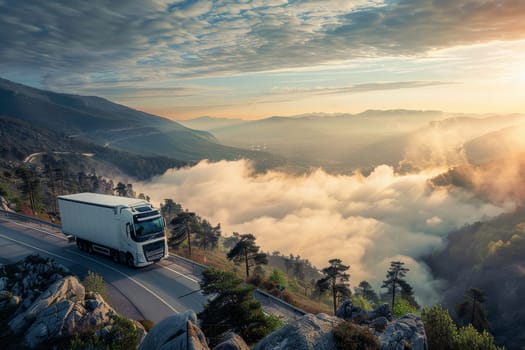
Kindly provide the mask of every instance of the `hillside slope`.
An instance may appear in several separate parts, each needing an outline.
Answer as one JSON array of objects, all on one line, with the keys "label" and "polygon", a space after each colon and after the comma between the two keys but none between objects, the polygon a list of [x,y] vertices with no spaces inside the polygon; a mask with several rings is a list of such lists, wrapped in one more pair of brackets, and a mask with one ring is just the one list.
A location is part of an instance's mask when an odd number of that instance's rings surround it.
[{"label": "hillside slope", "polygon": [[[168,169],[192,164],[191,163],[164,157],[147,157],[100,146],[89,142],[69,137],[62,133],[46,129],[37,128],[25,122],[13,118],[0,117],[0,138],[2,142],[0,146],[0,167],[6,166],[19,165],[29,157],[35,159],[37,155],[61,159],[77,170],[89,172],[94,168],[99,175],[111,175],[118,174],[130,176],[140,180],[144,180],[156,175],[162,174]],[[35,157],[29,156],[35,153]]]},{"label": "hillside slope", "polygon": [[189,161],[197,161],[203,159],[217,160],[247,158],[261,162],[266,166],[284,163],[283,159],[277,159],[268,155],[220,145],[210,133],[187,128],[176,122],[129,108],[95,96],[82,96],[52,92],[33,88],[12,82],[4,79],[0,79],[0,116],[6,116],[23,121],[40,128],[64,133],[69,136],[130,152],[150,156],[160,156]]}]

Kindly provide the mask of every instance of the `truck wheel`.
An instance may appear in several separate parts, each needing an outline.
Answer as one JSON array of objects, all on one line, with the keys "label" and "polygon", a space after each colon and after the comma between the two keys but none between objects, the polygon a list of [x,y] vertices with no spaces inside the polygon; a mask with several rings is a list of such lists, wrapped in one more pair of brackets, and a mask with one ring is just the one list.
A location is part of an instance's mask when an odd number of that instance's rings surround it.
[{"label": "truck wheel", "polygon": [[121,263],[120,262],[120,259],[119,252],[115,250],[111,250],[111,256],[113,261],[117,264]]},{"label": "truck wheel", "polygon": [[128,266],[133,268],[134,267],[135,267],[133,255],[131,253],[127,253],[126,256],[126,262]]}]

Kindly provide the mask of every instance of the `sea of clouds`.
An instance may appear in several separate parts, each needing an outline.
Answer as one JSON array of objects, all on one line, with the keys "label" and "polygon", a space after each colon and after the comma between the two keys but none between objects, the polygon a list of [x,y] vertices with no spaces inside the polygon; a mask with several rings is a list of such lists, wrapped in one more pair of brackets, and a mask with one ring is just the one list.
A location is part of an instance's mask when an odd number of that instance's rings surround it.
[{"label": "sea of clouds", "polygon": [[215,224],[220,222],[223,232],[227,236],[234,232],[254,234],[263,250],[269,252],[278,251],[286,255],[291,253],[308,259],[319,268],[326,266],[329,259],[338,258],[350,265],[351,283],[354,287],[362,280],[368,280],[378,289],[392,260],[403,260],[410,269],[407,280],[413,284],[418,300],[424,304],[436,302],[443,283],[434,279],[421,258],[440,247],[447,233],[465,224],[492,217],[511,209],[507,204],[489,203],[462,189],[433,185],[430,180],[444,169],[422,171],[415,174],[397,174],[391,166],[379,165],[367,177],[358,172],[350,175],[334,175],[319,169],[301,176],[275,171],[256,173],[248,160],[214,162],[203,161],[192,167],[170,170],[146,183],[135,184],[136,189],[149,195],[157,206],[166,198],[170,198]]}]

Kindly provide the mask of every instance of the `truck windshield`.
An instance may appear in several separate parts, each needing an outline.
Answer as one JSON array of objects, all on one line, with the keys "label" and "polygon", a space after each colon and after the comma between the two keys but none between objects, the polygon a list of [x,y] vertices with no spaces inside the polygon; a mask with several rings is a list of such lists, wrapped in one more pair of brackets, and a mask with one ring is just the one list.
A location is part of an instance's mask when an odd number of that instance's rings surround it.
[{"label": "truck windshield", "polygon": [[153,219],[149,220],[142,221],[134,225],[135,230],[137,237],[143,237],[153,233],[158,233],[164,230],[164,225],[163,221],[161,217],[158,217]]}]

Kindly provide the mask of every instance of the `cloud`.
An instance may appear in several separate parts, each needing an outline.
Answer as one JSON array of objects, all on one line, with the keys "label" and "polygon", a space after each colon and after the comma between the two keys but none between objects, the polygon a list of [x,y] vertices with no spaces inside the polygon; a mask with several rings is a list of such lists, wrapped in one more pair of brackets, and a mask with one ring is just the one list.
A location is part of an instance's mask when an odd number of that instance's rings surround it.
[{"label": "cloud", "polygon": [[17,70],[35,71],[41,77],[48,75],[48,87],[59,88],[60,84],[53,77],[66,75],[86,84],[98,81],[109,73],[116,79],[126,80],[130,77],[147,77],[148,81],[171,80],[199,76],[262,71],[318,65],[329,62],[378,57],[425,55],[438,49],[496,41],[510,41],[525,38],[525,23],[521,15],[525,10],[525,2],[516,0],[448,1],[413,0],[391,1],[355,1],[325,0],[322,5],[317,1],[221,1],[213,2],[206,0],[165,1],[161,0],[115,2],[107,0],[89,1],[73,0],[66,2],[27,0],[29,1],[0,3],[0,73],[7,73]]},{"label": "cloud", "polygon": [[375,91],[390,90],[413,88],[418,88],[441,85],[453,84],[453,82],[427,81],[408,81],[404,82],[378,82],[358,84],[350,86],[336,87],[314,87],[312,88],[308,87],[304,88],[300,87],[275,87],[270,91],[275,94],[303,94],[324,95],[354,93]]},{"label": "cloud", "polygon": [[500,214],[504,209],[492,204],[484,202],[456,189],[453,193],[442,187],[434,187],[429,180],[436,175],[436,170],[406,175],[396,175],[391,167],[383,165],[378,167],[366,177],[358,173],[351,175],[331,175],[319,169],[302,176],[295,176],[275,171],[259,174],[253,173],[250,163],[244,160],[239,161],[211,163],[204,161],[193,167],[168,171],[150,182],[135,185],[139,191],[149,194],[155,202],[159,203],[166,198],[171,198],[215,223],[220,222],[224,233],[229,236],[232,232],[253,233],[264,250],[298,254],[310,260],[318,267],[324,267],[329,259],[336,257],[351,265],[353,287],[365,278],[379,287],[391,260],[402,259],[410,266],[409,280],[414,284],[420,300],[425,303],[436,301],[434,287],[438,285],[419,258],[439,247],[446,233],[464,224]]}]

